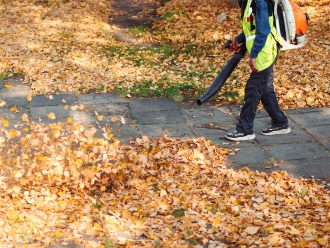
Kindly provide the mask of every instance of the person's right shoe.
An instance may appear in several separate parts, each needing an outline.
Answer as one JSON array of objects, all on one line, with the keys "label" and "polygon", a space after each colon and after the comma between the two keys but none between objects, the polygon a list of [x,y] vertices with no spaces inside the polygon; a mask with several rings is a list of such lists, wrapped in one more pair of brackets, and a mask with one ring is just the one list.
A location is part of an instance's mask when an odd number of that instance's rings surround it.
[{"label": "person's right shoe", "polygon": [[263,129],[261,130],[261,134],[266,135],[272,135],[283,134],[287,134],[291,132],[291,127],[288,125],[284,125],[286,126],[271,126],[265,129]]},{"label": "person's right shoe", "polygon": [[228,139],[234,141],[238,141],[251,140],[255,139],[255,135],[254,132],[248,134],[242,133],[236,130],[235,130],[230,133],[228,133],[224,136]]}]

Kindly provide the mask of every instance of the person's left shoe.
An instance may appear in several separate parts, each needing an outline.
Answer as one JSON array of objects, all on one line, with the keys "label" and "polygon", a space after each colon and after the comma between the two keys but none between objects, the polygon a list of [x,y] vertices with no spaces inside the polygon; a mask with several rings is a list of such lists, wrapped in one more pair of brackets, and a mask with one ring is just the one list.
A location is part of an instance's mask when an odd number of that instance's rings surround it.
[{"label": "person's left shoe", "polygon": [[234,132],[228,133],[226,134],[225,137],[230,140],[234,141],[238,141],[251,140],[255,139],[255,133],[253,132],[248,134],[242,133],[236,130],[232,131]]},{"label": "person's left shoe", "polygon": [[266,135],[272,135],[283,134],[287,134],[291,132],[291,127],[288,125],[284,125],[286,126],[271,126],[268,128],[261,130],[261,134]]}]

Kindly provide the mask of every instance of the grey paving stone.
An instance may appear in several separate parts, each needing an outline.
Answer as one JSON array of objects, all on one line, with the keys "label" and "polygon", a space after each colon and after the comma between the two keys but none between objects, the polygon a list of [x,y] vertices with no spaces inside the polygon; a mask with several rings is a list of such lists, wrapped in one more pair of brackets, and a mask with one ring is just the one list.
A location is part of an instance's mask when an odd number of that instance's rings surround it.
[{"label": "grey paving stone", "polygon": [[233,155],[229,155],[227,161],[226,159],[226,163],[230,166],[237,165],[247,165],[258,164],[262,163],[269,162],[269,158],[267,154],[262,148],[257,146],[252,146],[254,147],[245,147],[240,150],[235,154]]},{"label": "grey paving stone", "polygon": [[330,178],[330,158],[328,155],[327,157],[312,159],[288,161],[284,162],[278,163],[278,165],[281,169],[286,171],[290,174],[296,177],[311,178],[311,176],[313,176],[317,178],[322,178],[326,179]]},{"label": "grey paving stone", "polygon": [[306,127],[311,126],[326,125],[330,125],[330,108],[320,108],[319,111],[314,112],[309,112],[305,114],[299,114],[301,113],[296,114],[294,113],[289,115],[290,117],[291,118],[300,125]]},{"label": "grey paving stone", "polygon": [[326,138],[320,139],[319,141],[326,149],[330,150],[330,138],[328,137]]},{"label": "grey paving stone", "polygon": [[142,136],[140,135],[135,127],[128,125],[123,125],[117,129],[117,128],[112,131],[112,133],[117,139],[121,141],[122,144],[129,144],[133,142],[138,138]]},{"label": "grey paving stone", "polygon": [[49,95],[42,95],[34,96],[32,97],[31,106],[35,107],[40,106],[48,106],[67,105],[72,105],[77,104],[77,98],[75,93],[57,93],[59,94]]},{"label": "grey paving stone", "polygon": [[327,152],[324,151],[321,146],[317,145],[316,143],[310,142],[304,142],[304,143],[282,144],[271,146],[264,146],[264,148],[268,150],[268,153],[276,160],[283,160],[302,159],[324,157],[328,156]]},{"label": "grey paving stone", "polygon": [[137,112],[132,112],[132,114],[137,124],[147,124],[176,123],[183,123],[184,121],[180,111],[178,110],[165,110],[161,111],[157,111]]},{"label": "grey paving stone", "polygon": [[64,106],[47,106],[43,107],[32,107],[31,110],[31,115],[33,120],[41,118],[42,119],[48,119],[47,115],[52,112],[55,116],[57,118],[63,117],[64,118],[69,117],[73,117],[78,116],[81,111],[77,110],[72,110],[70,106],[66,109],[65,110]]},{"label": "grey paving stone", "polygon": [[321,126],[316,126],[306,127],[306,131],[310,133],[310,134],[318,139],[322,139],[326,137],[330,137],[330,125],[323,125]]},{"label": "grey paving stone", "polygon": [[209,124],[211,123],[207,123],[195,124],[191,126],[189,126],[192,131],[197,135],[195,136],[201,136],[212,135],[225,137],[223,136],[228,132],[232,131],[235,128],[232,123],[224,122],[218,123],[220,122],[212,122],[212,125]]},{"label": "grey paving stone", "polygon": [[85,103],[87,104],[84,104],[85,109],[89,108],[91,109],[90,113],[91,112],[95,114],[95,110],[99,115],[101,114],[105,116],[110,115],[112,115],[120,113],[127,113],[129,112],[129,108],[127,104],[125,103],[116,103],[98,104],[91,104]]},{"label": "grey paving stone", "polygon": [[0,89],[5,88],[5,84],[8,82],[4,81],[6,80],[0,79]]},{"label": "grey paving stone", "polygon": [[220,147],[231,149],[236,148],[241,148],[248,147],[259,146],[258,142],[256,140],[242,141],[232,141],[225,138],[223,134],[223,136],[218,138],[207,138],[209,139]]},{"label": "grey paving stone", "polygon": [[21,120],[22,116],[25,114],[29,115],[29,111],[26,107],[20,106],[18,106],[16,107],[17,111],[11,111],[9,107],[7,106],[2,106],[4,107],[0,107],[0,117],[4,118],[8,120]]},{"label": "grey paving stone", "polygon": [[127,101],[125,98],[121,98],[119,97],[115,94],[109,93],[105,93],[107,94],[78,94],[77,99],[78,97],[78,103],[82,103],[88,105],[101,104],[120,103],[127,103]]},{"label": "grey paving stone", "polygon": [[153,111],[172,110],[178,110],[178,106],[177,105],[173,100],[165,98],[162,98],[158,99],[153,99],[133,100],[129,100],[129,105],[133,113],[146,112]]},{"label": "grey paving stone", "polygon": [[307,132],[309,132],[312,136],[316,138],[318,142],[319,142],[325,147],[329,150],[330,150],[330,125],[325,125],[323,126],[318,126],[306,127]]},{"label": "grey paving stone", "polygon": [[224,108],[219,108],[211,107],[209,108],[202,108],[186,109],[182,109],[182,113],[188,124],[188,125],[201,124],[211,123],[228,122],[235,122],[236,118],[232,115],[228,108],[222,107]]},{"label": "grey paving stone", "polygon": [[27,99],[28,94],[29,96],[30,91],[29,89],[13,87],[14,88],[5,88],[0,91],[0,100],[2,100],[6,102],[8,107],[17,106],[28,106],[31,104],[30,103]]},{"label": "grey paving stone", "polygon": [[187,139],[194,138],[194,136],[186,125],[182,123],[177,123],[179,124],[168,124],[148,125],[138,125],[138,127],[142,135],[147,136],[151,138],[157,138],[161,136],[167,135],[169,137],[174,138],[178,137]]},{"label": "grey paving stone", "polygon": [[[235,106],[230,106],[230,108],[235,116],[239,116],[242,108],[242,105],[237,105]],[[258,110],[256,114],[256,118],[261,118],[268,117],[268,113],[263,109],[259,110]]]},{"label": "grey paving stone", "polygon": [[20,88],[29,89],[28,85],[23,82],[23,77],[12,77],[14,78],[9,78],[4,80],[0,80],[0,89],[4,88],[8,88],[4,85],[8,83],[12,84],[12,85],[11,89],[16,88]]}]

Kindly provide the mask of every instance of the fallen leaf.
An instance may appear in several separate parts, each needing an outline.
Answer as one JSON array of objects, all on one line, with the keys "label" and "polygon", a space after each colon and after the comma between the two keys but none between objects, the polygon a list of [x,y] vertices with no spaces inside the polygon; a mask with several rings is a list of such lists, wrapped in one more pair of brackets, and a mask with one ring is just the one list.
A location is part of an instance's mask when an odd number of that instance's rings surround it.
[{"label": "fallen leaf", "polygon": [[245,231],[246,232],[251,235],[256,234],[258,232],[259,228],[259,227],[250,226],[246,228]]},{"label": "fallen leaf", "polygon": [[49,112],[51,113],[47,114],[47,117],[52,120],[56,119],[56,117],[54,113],[53,112]]}]

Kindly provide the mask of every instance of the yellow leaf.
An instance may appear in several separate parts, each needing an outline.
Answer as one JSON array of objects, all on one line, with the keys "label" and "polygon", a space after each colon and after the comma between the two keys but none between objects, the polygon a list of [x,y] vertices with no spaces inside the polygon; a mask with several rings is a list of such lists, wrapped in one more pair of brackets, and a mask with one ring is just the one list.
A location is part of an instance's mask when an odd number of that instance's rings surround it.
[{"label": "yellow leaf", "polygon": [[0,107],[4,106],[5,104],[6,106],[6,102],[5,101],[1,101],[0,103]]},{"label": "yellow leaf", "polygon": [[22,116],[22,120],[28,122],[29,122],[29,119],[27,114],[25,112]]},{"label": "yellow leaf", "polygon": [[315,100],[311,97],[307,97],[306,102],[308,105],[313,105],[314,101]]},{"label": "yellow leaf", "polygon": [[93,232],[94,231],[102,231],[103,230],[102,225],[101,225],[97,223],[92,227]]},{"label": "yellow leaf", "polygon": [[68,109],[68,105],[66,105],[65,104],[64,109]]},{"label": "yellow leaf", "polygon": [[80,105],[79,105],[78,109],[79,107],[79,111],[80,110],[84,109],[84,105],[82,104]]},{"label": "yellow leaf", "polygon": [[32,101],[32,94],[30,93],[27,97],[27,99],[29,102]]},{"label": "yellow leaf", "polygon": [[98,120],[101,121],[103,120],[103,115],[98,115]]},{"label": "yellow leaf", "polygon": [[16,212],[12,211],[9,211],[7,214],[7,218],[10,220],[18,220],[19,216]]},{"label": "yellow leaf", "polygon": [[213,226],[217,227],[216,226],[222,223],[222,219],[220,215],[218,218],[217,216],[217,218],[213,220],[212,225]]},{"label": "yellow leaf", "polygon": [[11,106],[10,111],[14,112],[19,113],[18,108],[17,110],[16,106],[13,107],[12,108]]},{"label": "yellow leaf", "polygon": [[327,240],[323,238],[319,238],[318,240],[317,238],[317,242],[321,245],[327,245],[328,244],[328,240]]},{"label": "yellow leaf", "polygon": [[289,98],[293,98],[294,96],[293,92],[289,90],[286,95],[288,99]]},{"label": "yellow leaf", "polygon": [[127,218],[127,219],[131,218],[131,212],[127,210],[122,210],[122,218]]},{"label": "yellow leaf", "polygon": [[3,122],[4,126],[7,127],[9,126],[9,121],[4,119]]},{"label": "yellow leaf", "polygon": [[293,227],[292,227],[290,231],[290,234],[293,235],[299,235],[301,232],[297,229]]},{"label": "yellow leaf", "polygon": [[245,230],[248,234],[252,235],[257,233],[259,229],[259,227],[255,227],[251,226],[249,228],[248,226]]},{"label": "yellow leaf", "polygon": [[55,237],[58,238],[62,236],[62,233],[60,231],[56,230],[54,234]]},{"label": "yellow leaf", "polygon": [[97,131],[97,129],[93,127],[90,129],[88,129],[84,131],[84,135],[88,138],[92,138],[95,134]]},{"label": "yellow leaf", "polygon": [[73,110],[76,110],[78,107],[76,104],[75,106],[71,106],[72,111]]},{"label": "yellow leaf", "polygon": [[111,120],[112,122],[116,122],[117,121],[117,117],[112,117]]},{"label": "yellow leaf", "polygon": [[54,113],[52,112],[48,114],[47,117],[52,120],[54,120],[56,117]]},{"label": "yellow leaf", "polygon": [[76,159],[76,163],[80,166],[82,165],[82,160],[80,159]]},{"label": "yellow leaf", "polygon": [[21,133],[19,131],[11,129],[6,135],[7,138],[9,139],[14,138],[20,135]]},{"label": "yellow leaf", "polygon": [[12,85],[11,83],[7,83],[6,82],[5,87],[9,88],[13,86]]}]

